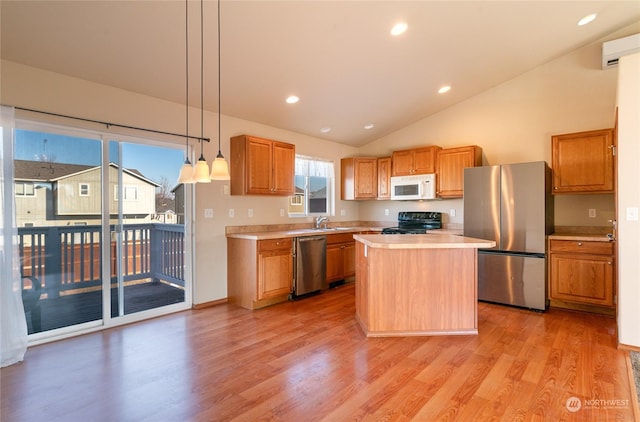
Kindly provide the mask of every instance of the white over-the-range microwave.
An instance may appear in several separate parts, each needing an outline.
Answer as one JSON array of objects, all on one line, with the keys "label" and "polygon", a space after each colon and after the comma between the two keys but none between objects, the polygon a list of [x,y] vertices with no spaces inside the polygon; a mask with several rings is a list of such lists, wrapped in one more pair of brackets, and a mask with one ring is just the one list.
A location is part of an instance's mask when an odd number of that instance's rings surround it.
[{"label": "white over-the-range microwave", "polygon": [[422,175],[398,176],[391,177],[391,200],[418,200],[435,199],[436,181],[436,174],[420,174]]}]

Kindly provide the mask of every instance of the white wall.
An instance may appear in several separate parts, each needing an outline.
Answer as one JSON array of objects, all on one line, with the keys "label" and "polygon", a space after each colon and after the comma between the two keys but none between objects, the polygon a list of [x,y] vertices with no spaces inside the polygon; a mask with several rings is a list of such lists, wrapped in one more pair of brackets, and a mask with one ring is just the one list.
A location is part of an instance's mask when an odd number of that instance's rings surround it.
[{"label": "white wall", "polygon": [[618,333],[619,343],[640,348],[640,222],[628,220],[626,214],[627,209],[640,207],[640,93],[640,53],[621,58],[619,65],[618,104],[619,109],[618,124],[618,207],[619,211],[618,256]]},{"label": "white wall", "polygon": [[[445,148],[475,144],[482,146],[484,165],[544,160],[551,165],[551,135],[614,127],[617,73],[614,69],[601,70],[601,42],[597,42],[563,56],[430,117],[415,123],[363,147],[360,151],[375,155],[387,155],[393,150],[419,145],[435,144]],[[615,213],[613,195],[564,195],[556,197],[555,225],[587,225],[606,226]],[[400,209],[425,209],[444,212],[455,210],[455,216],[446,216],[446,222],[462,224],[463,220],[463,200],[445,200],[420,203],[396,203],[389,201],[364,204],[361,208],[361,219],[394,219]],[[597,219],[588,219],[588,208],[596,208]],[[384,209],[390,209],[390,217],[384,217]]]},{"label": "white wall", "polygon": [[[1,61],[0,103],[9,105],[176,133],[184,133],[184,106],[122,90],[6,61]],[[226,298],[226,248],[225,227],[237,225],[311,223],[312,219],[280,217],[279,210],[286,207],[287,198],[281,197],[269,198],[254,196],[247,197],[229,196],[223,194],[223,186],[227,181],[196,185],[195,218],[193,222],[195,251],[194,303],[199,304]],[[223,154],[229,158],[229,137],[241,134],[249,134],[294,143],[298,154],[333,160],[336,164],[336,175],[339,181],[340,171],[339,158],[356,154],[355,148],[223,115],[221,133]],[[359,220],[359,203],[337,200],[336,206],[337,216],[330,218],[334,221]],[[205,136],[217,140],[217,114],[205,112]],[[17,117],[51,121],[61,124],[72,124],[76,126],[81,123],[47,118],[42,115],[17,111]],[[217,143],[205,143],[204,155],[211,163],[217,152]],[[200,133],[199,118],[192,118],[190,122],[190,134]],[[214,219],[203,218],[206,207],[214,210]],[[163,139],[184,146],[184,138],[169,138]],[[141,133],[115,129],[111,132],[122,132],[139,136],[149,136]],[[249,207],[254,210],[254,218],[247,217]],[[235,217],[229,218],[228,209],[234,209]],[[199,116],[199,110],[191,110],[191,116]],[[85,126],[105,131],[105,127]],[[340,210],[344,210],[345,215],[340,217]]]}]

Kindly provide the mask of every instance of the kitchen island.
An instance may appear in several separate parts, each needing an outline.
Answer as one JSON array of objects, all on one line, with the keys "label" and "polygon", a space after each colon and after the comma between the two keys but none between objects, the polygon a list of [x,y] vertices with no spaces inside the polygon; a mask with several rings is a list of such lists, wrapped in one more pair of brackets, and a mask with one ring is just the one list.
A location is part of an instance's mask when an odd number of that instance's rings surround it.
[{"label": "kitchen island", "polygon": [[356,317],[367,337],[395,336],[458,335],[477,334],[477,248],[493,248],[496,242],[448,234],[428,234],[420,235],[354,235],[356,242]]}]

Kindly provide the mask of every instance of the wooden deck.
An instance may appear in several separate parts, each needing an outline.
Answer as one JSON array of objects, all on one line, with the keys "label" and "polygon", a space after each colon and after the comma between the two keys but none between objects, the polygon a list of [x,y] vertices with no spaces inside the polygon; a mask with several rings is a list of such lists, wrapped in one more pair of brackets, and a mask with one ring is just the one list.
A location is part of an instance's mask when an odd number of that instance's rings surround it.
[{"label": "wooden deck", "polygon": [[[102,319],[102,291],[97,289],[93,291],[73,293],[53,298],[43,298],[39,300],[40,312],[40,327],[35,319],[37,316],[30,311],[26,312],[29,334],[50,330]],[[124,286],[124,307],[125,315],[184,301],[184,289],[175,287],[163,282],[145,282],[137,284]],[[118,313],[118,294],[116,288],[111,289],[111,315],[115,317]]]},{"label": "wooden deck", "polygon": [[67,421],[350,421],[436,421],[520,420],[525,421],[634,421],[633,400],[626,365],[628,352],[616,349],[614,319],[555,310],[539,313],[480,302],[478,336],[366,338],[356,322],[353,283],[308,298],[253,311],[226,304],[195,311],[187,311],[28,349],[25,362],[1,370],[2,395],[0,412],[3,422],[56,420]]}]

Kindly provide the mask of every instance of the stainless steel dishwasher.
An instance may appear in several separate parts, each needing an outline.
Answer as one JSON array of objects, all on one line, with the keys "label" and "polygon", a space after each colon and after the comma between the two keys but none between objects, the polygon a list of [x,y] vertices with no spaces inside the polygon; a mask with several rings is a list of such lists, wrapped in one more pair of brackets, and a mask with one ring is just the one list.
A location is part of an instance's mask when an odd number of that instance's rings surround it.
[{"label": "stainless steel dishwasher", "polygon": [[326,236],[308,236],[296,238],[295,247],[295,279],[293,297],[300,296],[321,290],[326,282]]}]

